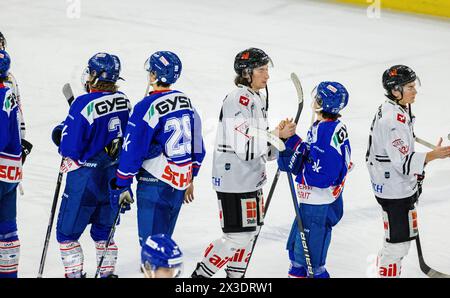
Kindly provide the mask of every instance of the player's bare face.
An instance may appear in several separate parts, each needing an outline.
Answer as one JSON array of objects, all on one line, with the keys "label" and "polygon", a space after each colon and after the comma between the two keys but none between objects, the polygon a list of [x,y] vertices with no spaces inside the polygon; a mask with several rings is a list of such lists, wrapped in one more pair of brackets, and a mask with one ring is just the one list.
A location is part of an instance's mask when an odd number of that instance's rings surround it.
[{"label": "player's bare face", "polygon": [[173,278],[175,275],[175,270],[170,268],[159,267],[155,272],[155,278]]},{"label": "player's bare face", "polygon": [[267,84],[269,77],[269,67],[270,66],[266,65],[253,69],[252,80],[251,87],[253,90],[258,91],[265,88]]},{"label": "player's bare face", "polygon": [[403,105],[410,104],[415,102],[415,98],[417,93],[416,87],[416,83],[414,81],[403,86],[403,96],[399,103]]}]

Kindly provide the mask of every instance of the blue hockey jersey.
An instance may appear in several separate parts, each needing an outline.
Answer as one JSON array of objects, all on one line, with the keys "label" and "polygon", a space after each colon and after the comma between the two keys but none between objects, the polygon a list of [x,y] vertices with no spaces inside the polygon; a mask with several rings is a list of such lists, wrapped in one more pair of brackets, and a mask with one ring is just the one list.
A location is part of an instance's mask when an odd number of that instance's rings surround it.
[{"label": "blue hockey jersey", "polygon": [[131,108],[130,102],[124,93],[120,92],[93,92],[77,97],[71,106],[67,118],[64,120],[59,151],[62,156],[67,157],[80,164],[84,163],[104,149],[113,139],[123,136],[123,132],[126,126]]},{"label": "blue hockey jersey", "polygon": [[11,90],[0,83],[0,103],[1,107],[0,114],[0,181],[11,183],[18,183],[22,178],[22,165],[21,156],[22,152],[21,143],[19,122],[18,117],[19,109],[17,101],[14,94]]},{"label": "blue hockey jersey", "polygon": [[[205,150],[202,137],[200,117],[192,105],[190,99],[180,91],[172,90],[165,90],[151,93],[137,104],[134,108],[127,127],[117,175],[117,186],[129,186],[141,167],[158,179],[180,190],[187,189],[193,177],[197,175],[205,154]],[[161,146],[162,152],[159,156],[149,159],[147,157],[151,151],[152,146]]]},{"label": "blue hockey jersey", "polygon": [[316,205],[332,203],[342,192],[348,170],[351,164],[350,160],[351,154],[351,150],[346,126],[338,120],[334,121],[317,121],[313,124],[308,132],[307,142],[303,142],[299,136],[295,135],[288,139],[286,143],[287,150],[279,156],[278,162],[280,170],[291,172],[296,175],[297,189],[297,194],[301,203],[304,203]]}]

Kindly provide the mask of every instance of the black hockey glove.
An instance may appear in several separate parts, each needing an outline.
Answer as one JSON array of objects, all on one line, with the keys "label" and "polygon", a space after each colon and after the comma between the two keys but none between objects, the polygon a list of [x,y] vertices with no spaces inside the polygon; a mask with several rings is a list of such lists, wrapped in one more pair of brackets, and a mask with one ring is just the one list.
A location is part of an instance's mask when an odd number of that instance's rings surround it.
[{"label": "black hockey glove", "polygon": [[61,142],[62,131],[64,126],[64,125],[63,121],[62,123],[58,125],[53,129],[52,134],[52,141],[53,141],[55,145],[59,147]]},{"label": "black hockey glove", "polygon": [[417,183],[418,187],[417,196],[418,197],[421,195],[422,191],[422,185],[425,178],[425,171],[423,171],[421,175],[416,175],[417,177]]},{"label": "black hockey glove", "polygon": [[24,164],[27,156],[30,154],[33,147],[33,145],[31,143],[24,139],[21,140],[22,152],[22,164]]},{"label": "black hockey glove", "polygon": [[123,142],[123,138],[119,137],[121,138],[116,138],[112,140],[110,144],[108,144],[105,148],[105,150],[109,156],[113,159],[117,159],[120,153],[122,146]]}]

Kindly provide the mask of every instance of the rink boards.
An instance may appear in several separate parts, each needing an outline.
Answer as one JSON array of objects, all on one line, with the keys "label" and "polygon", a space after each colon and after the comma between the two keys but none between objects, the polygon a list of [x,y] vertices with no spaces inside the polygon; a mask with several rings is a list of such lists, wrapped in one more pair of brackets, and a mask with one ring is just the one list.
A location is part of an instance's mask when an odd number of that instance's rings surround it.
[{"label": "rink boards", "polygon": [[333,0],[333,2],[347,3],[363,5],[369,7],[381,6],[382,9],[390,9],[405,12],[423,14],[434,16],[450,18],[450,0]]}]

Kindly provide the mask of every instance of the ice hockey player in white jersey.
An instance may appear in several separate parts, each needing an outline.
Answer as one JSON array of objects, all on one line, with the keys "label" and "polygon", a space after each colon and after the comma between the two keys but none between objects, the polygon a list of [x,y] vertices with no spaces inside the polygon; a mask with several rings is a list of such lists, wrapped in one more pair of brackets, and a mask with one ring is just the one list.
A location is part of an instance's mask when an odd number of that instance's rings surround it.
[{"label": "ice hockey player in white jersey", "polygon": [[[17,82],[13,75],[9,70],[7,77],[4,81],[4,85],[10,89],[14,95],[16,101],[18,105],[18,112],[19,110],[18,118],[20,125],[20,131],[22,151],[22,159],[23,163],[30,152],[31,154],[32,144],[25,139],[26,135],[26,130],[24,118],[23,113],[21,98]],[[7,43],[6,39],[0,31],[0,50],[6,50]]]},{"label": "ice hockey player in white jersey", "polygon": [[[275,149],[268,145],[266,140],[248,136],[247,129],[251,126],[267,130],[269,129],[267,119],[268,100],[260,91],[265,88],[267,93],[267,82],[269,78],[269,66],[272,62],[268,55],[262,50],[255,48],[249,48],[237,54],[235,58],[234,67],[236,73],[235,84],[238,87],[225,97],[220,114],[213,160],[212,182],[218,198],[221,225],[223,233],[222,237],[214,241],[207,247],[202,260],[191,275],[195,278],[211,277],[227,263],[226,273],[229,278],[239,278],[243,276],[251,251],[252,243],[258,227],[262,225],[264,216],[262,188],[267,179],[265,165],[266,161],[276,159]],[[282,130],[277,129],[273,132],[281,138],[287,138],[295,134],[295,123],[287,123]]]},{"label": "ice hockey player in white jersey", "polygon": [[383,211],[383,217],[385,236],[383,246],[378,255],[377,263],[379,277],[400,277],[401,271],[401,261],[408,253],[411,241],[415,239],[418,233],[417,215],[415,205],[421,193],[421,186],[424,176],[424,167],[432,160],[450,157],[450,146],[442,147],[442,137],[435,150],[428,152],[416,152],[414,143],[415,139],[413,128],[414,124],[414,117],[411,112],[411,106],[415,101],[417,92],[416,87],[420,82],[412,69],[404,65],[395,65],[386,70],[383,74],[382,79],[383,86],[386,91],[387,100],[379,107],[372,123],[366,159],[374,194]]}]

